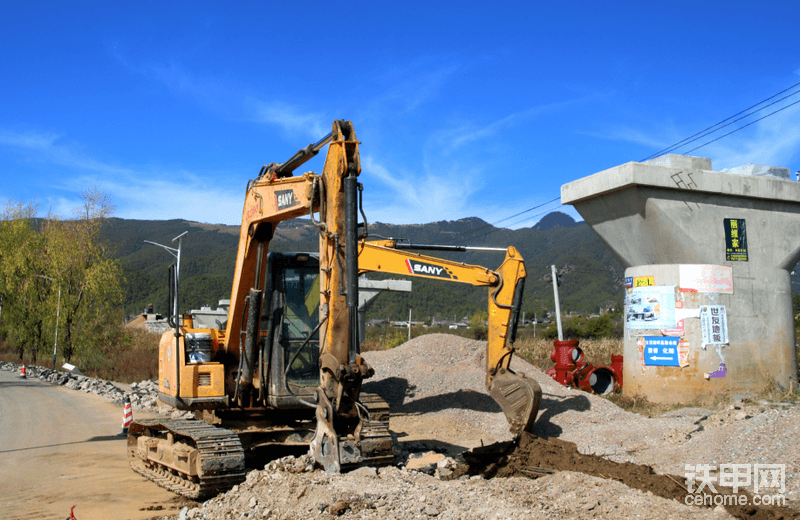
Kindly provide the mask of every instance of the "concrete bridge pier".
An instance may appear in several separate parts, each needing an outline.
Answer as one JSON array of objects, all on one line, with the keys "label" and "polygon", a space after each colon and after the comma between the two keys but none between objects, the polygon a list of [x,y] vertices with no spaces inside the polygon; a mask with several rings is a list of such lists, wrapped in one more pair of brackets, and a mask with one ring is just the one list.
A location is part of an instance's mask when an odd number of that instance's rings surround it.
[{"label": "concrete bridge pier", "polygon": [[630,162],[562,186],[562,204],[572,204],[625,267],[626,323],[624,345],[624,393],[644,395],[654,402],[687,403],[717,394],[751,395],[777,386],[787,388],[798,379],[790,273],[800,259],[800,183],[789,180],[789,169],[750,165],[739,172],[713,172],[710,159],[670,155],[645,163]]}]

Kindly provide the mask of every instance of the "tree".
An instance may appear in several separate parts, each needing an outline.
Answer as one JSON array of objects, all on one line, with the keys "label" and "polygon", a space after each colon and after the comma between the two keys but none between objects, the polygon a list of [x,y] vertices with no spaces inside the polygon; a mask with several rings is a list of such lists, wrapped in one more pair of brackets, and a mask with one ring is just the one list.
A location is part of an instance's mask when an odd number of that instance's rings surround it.
[{"label": "tree", "polygon": [[108,242],[102,234],[102,227],[114,209],[105,195],[94,189],[83,193],[83,205],[75,210],[75,219],[61,220],[54,216],[49,217],[42,228],[47,254],[49,276],[61,285],[61,308],[59,325],[63,331],[61,345],[64,358],[69,362],[75,354],[92,355],[101,352],[109,346],[103,341],[113,318],[114,312],[122,301],[120,265],[110,255]]},{"label": "tree", "polygon": [[3,309],[0,331],[16,349],[21,359],[28,355],[34,363],[38,356],[48,351],[57,332],[64,357],[68,362],[78,353],[84,360],[107,351],[118,328],[119,306],[122,299],[120,266],[110,255],[109,244],[100,231],[113,209],[105,195],[95,189],[83,192],[83,205],[75,210],[74,218],[63,220],[52,214],[42,221],[35,219],[36,205],[8,202],[0,218],[0,293]]},{"label": "tree", "polygon": [[34,218],[37,209],[35,204],[24,204],[11,201],[4,207],[0,221],[0,293],[3,309],[0,330],[14,347],[22,360],[27,352],[34,362],[39,352],[43,350],[45,343],[45,316],[40,310],[50,295],[48,280],[36,276],[43,272],[46,261],[42,236],[34,227]]},{"label": "tree", "polygon": [[488,318],[488,311],[484,310],[478,310],[471,317],[469,330],[472,337],[477,340],[486,340],[488,336],[487,322]]},{"label": "tree", "polygon": [[584,330],[586,337],[596,339],[613,336],[614,328],[614,323],[610,314],[606,313],[596,318],[589,319],[584,328]]}]

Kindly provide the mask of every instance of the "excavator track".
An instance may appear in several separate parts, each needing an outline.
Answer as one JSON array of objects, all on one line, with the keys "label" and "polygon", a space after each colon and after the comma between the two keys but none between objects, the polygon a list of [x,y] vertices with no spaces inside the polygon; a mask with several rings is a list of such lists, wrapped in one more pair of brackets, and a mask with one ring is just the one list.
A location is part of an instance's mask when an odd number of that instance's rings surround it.
[{"label": "excavator track", "polygon": [[[342,461],[341,471],[347,471],[364,466],[378,467],[390,465],[394,460],[393,439],[389,429],[390,409],[388,403],[376,394],[361,393],[359,400],[367,408],[369,419],[363,421],[360,433],[360,460],[349,462]],[[349,441],[341,440],[345,443]]]},{"label": "excavator track", "polygon": [[[246,476],[244,453],[239,436],[233,431],[213,426],[201,421],[184,419],[176,420],[150,419],[137,421],[130,425],[128,437],[128,451],[130,464],[133,470],[165,489],[193,500],[201,500],[226,491],[243,481]],[[182,457],[193,462],[187,466],[177,466],[172,459]]]}]

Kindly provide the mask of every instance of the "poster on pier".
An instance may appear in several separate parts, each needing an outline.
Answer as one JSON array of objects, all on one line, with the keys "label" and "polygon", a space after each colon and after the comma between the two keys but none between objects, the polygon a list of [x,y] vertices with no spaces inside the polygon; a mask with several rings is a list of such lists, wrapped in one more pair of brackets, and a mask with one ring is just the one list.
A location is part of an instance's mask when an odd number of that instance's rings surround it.
[{"label": "poster on pier", "polygon": [[676,308],[675,286],[644,286],[631,288],[625,296],[626,329],[631,330],[662,329],[672,329],[676,327],[675,306]]}]

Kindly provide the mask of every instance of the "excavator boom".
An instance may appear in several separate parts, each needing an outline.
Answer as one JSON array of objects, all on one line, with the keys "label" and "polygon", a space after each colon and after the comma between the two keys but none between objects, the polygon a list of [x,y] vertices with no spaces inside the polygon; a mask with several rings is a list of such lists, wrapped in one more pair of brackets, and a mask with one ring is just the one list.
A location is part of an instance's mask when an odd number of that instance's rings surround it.
[{"label": "excavator boom", "polygon": [[359,253],[359,273],[376,272],[385,272],[488,287],[489,293],[488,335],[486,361],[486,385],[492,398],[500,405],[506,416],[510,430],[515,436],[532,429],[541,401],[541,389],[535,381],[510,369],[526,273],[523,258],[515,248],[471,248],[506,252],[505,259],[495,271],[481,266],[465,264],[413,252],[409,249],[450,251],[456,250],[465,251],[466,247],[406,244],[390,239],[372,242],[361,242]]}]

